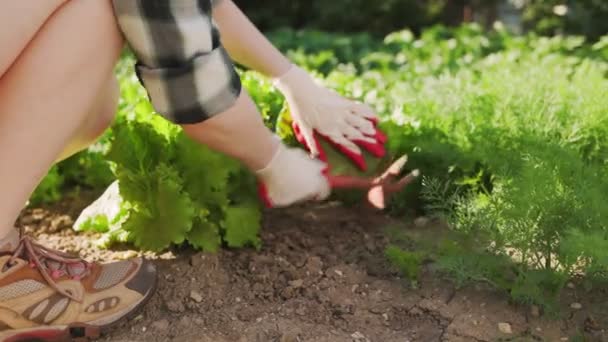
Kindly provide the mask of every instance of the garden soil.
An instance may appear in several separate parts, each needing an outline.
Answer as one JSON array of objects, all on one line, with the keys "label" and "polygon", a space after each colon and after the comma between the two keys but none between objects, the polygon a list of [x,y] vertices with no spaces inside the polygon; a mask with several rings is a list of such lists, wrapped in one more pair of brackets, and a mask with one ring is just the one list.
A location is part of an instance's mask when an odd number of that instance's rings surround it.
[{"label": "garden soil", "polygon": [[[441,234],[440,224],[417,225],[390,218],[381,213],[359,208],[346,208],[334,203],[321,206],[293,208],[266,212],[264,216],[261,249],[222,250],[217,253],[200,253],[188,248],[176,249],[159,254],[143,254],[155,260],[159,268],[159,283],[157,292],[146,306],[131,319],[104,336],[101,341],[259,342],[314,342],[499,341],[593,341],[608,342],[608,289],[584,290],[582,285],[570,283],[562,298],[562,317],[550,318],[536,307],[518,306],[509,302],[506,294],[493,292],[482,284],[457,289],[452,283],[432,271],[432,265],[426,265],[416,285],[399,277],[383,256],[387,243],[385,228],[416,229],[421,233]],[[99,237],[93,234],[76,233],[71,229],[74,219],[90,199],[82,195],[79,200],[68,199],[52,207],[26,209],[17,223],[47,246],[78,254],[89,260],[113,260],[127,258],[139,254],[125,246],[117,246],[107,251],[94,246]]]}]

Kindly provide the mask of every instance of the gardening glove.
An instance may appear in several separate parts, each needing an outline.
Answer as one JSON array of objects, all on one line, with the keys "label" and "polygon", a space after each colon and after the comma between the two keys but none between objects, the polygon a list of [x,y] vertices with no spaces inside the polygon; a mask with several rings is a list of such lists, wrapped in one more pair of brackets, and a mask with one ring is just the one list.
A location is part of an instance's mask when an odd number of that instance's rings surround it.
[{"label": "gardening glove", "polygon": [[313,157],[318,157],[322,160],[327,161],[325,154],[317,139],[317,135],[323,137],[351,160],[356,166],[365,171],[367,167],[360,148],[364,148],[376,157],[383,157],[385,153],[386,136],[377,128],[377,117],[369,106],[343,98],[338,94],[318,84],[303,70],[293,64],[287,73],[274,80],[274,85],[285,97],[290,109],[294,132],[298,141],[306,147]]},{"label": "gardening glove", "polygon": [[278,148],[272,159],[267,166],[262,169],[255,172],[258,178],[260,184],[259,189],[260,197],[268,208],[278,207],[284,207],[301,202],[311,200],[323,200],[330,196],[331,191],[326,174],[327,167],[323,162],[312,158],[300,148],[290,148],[281,143]]}]

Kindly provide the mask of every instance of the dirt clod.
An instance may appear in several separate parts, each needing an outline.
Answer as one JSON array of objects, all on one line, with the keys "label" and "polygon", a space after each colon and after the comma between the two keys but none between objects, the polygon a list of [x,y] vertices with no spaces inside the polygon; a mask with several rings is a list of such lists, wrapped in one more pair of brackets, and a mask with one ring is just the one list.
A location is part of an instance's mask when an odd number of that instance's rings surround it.
[{"label": "dirt clod", "polygon": [[170,324],[168,320],[166,319],[160,319],[162,320],[155,321],[155,322],[151,324],[151,328],[155,330],[160,332],[164,332],[168,329]]},{"label": "dirt clod", "polygon": [[185,307],[183,303],[179,300],[177,300],[173,299],[175,300],[170,300],[166,302],[167,309],[172,312],[176,313],[180,313],[185,311]]}]

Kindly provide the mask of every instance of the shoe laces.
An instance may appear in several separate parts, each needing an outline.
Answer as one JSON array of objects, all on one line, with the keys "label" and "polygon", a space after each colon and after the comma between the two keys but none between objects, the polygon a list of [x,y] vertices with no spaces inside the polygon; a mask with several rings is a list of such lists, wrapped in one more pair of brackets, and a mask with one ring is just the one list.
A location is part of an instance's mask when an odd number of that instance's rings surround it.
[{"label": "shoe laces", "polygon": [[91,264],[78,257],[60,251],[52,250],[37,243],[27,236],[22,236],[17,247],[8,261],[6,266],[10,267],[14,265],[16,259],[20,259],[28,261],[31,268],[36,268],[47,282],[49,286],[61,294],[75,301],[81,301],[70,291],[60,288],[57,283],[57,280],[62,277],[67,276],[74,280],[80,280],[85,277],[90,273]]}]

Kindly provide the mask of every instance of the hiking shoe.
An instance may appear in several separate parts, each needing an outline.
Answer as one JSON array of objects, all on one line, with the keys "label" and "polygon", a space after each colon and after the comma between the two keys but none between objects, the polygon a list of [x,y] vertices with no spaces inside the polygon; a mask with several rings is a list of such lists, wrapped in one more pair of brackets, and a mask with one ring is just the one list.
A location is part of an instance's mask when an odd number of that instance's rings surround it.
[{"label": "hiking shoe", "polygon": [[139,258],[105,264],[87,262],[79,258],[43,247],[28,237],[22,237],[14,250],[10,253],[0,252],[0,341],[8,342],[27,341],[84,341],[97,338],[109,328],[135,313],[153,294],[156,284],[156,269],[152,264]]}]

